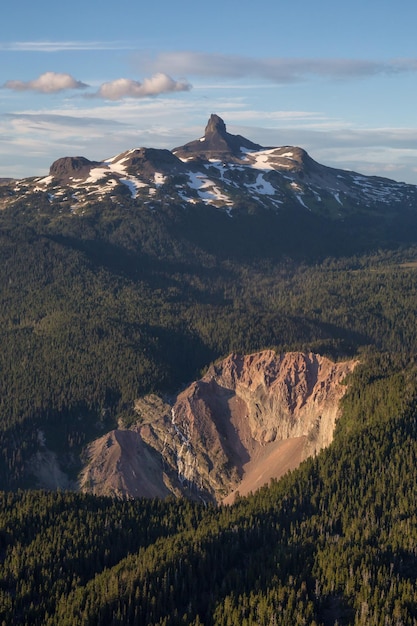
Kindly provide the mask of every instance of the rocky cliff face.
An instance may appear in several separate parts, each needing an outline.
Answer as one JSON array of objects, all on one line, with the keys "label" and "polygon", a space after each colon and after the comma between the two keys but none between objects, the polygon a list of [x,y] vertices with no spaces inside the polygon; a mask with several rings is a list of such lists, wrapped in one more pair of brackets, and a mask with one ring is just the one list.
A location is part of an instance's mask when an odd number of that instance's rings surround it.
[{"label": "rocky cliff face", "polygon": [[239,135],[233,135],[227,132],[225,122],[217,115],[212,113],[205,129],[204,136],[197,140],[192,141],[180,147],[174,149],[173,152],[176,156],[187,160],[192,158],[209,159],[230,159],[232,162],[236,156],[239,160],[243,157],[246,150],[262,150],[262,146],[252,142],[245,138]]},{"label": "rocky cliff face", "polygon": [[81,156],[75,157],[64,157],[57,160],[51,165],[49,174],[62,182],[68,182],[73,179],[81,179],[87,177],[92,169],[101,165],[99,162],[89,160]]},{"label": "rocky cliff face", "polygon": [[339,403],[346,390],[344,380],[356,365],[355,361],[335,363],[326,358],[310,353],[290,353],[279,355],[272,351],[265,351],[245,356],[233,354],[210,368],[202,379],[193,383],[177,396],[175,403],[170,405],[153,396],[139,400],[136,405],[138,422],[132,429],[113,432],[93,443],[86,452],[87,463],[81,478],[82,490],[130,496],[149,495],[163,496],[171,493],[209,500],[230,502],[236,490],[246,493],[279,476],[331,443],[339,410]]}]

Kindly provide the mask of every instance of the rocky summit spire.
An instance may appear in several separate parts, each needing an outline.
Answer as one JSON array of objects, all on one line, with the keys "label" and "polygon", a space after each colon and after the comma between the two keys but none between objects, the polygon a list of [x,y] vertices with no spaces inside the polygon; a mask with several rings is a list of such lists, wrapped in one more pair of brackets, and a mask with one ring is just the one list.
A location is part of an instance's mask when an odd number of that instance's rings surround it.
[{"label": "rocky summit spire", "polygon": [[262,147],[250,141],[239,135],[232,135],[226,131],[226,126],[222,118],[215,114],[211,114],[205,129],[205,134],[201,139],[192,141],[185,145],[174,149],[173,153],[180,158],[203,158],[214,159],[239,160],[242,156],[244,150],[258,150]]},{"label": "rocky summit spire", "polygon": [[222,118],[221,118],[216,114],[211,114],[209,120],[205,129],[205,137],[215,134],[219,134],[226,137],[226,126]]}]

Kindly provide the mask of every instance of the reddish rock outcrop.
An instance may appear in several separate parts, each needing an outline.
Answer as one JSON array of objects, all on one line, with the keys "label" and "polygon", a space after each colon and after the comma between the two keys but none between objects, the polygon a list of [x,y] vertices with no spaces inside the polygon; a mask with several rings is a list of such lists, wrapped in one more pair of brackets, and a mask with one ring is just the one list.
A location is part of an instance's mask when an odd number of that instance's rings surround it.
[{"label": "reddish rock outcrop", "polygon": [[[154,495],[163,495],[163,491],[218,501],[230,502],[237,488],[242,495],[295,467],[303,460],[331,443],[339,410],[339,403],[346,390],[344,380],[356,365],[357,361],[333,362],[326,358],[312,353],[288,353],[279,355],[270,350],[244,356],[235,354],[211,366],[203,378],[193,383],[179,394],[172,408],[153,396],[137,402],[138,424],[124,434],[124,448],[120,441],[117,472],[109,461],[105,437],[89,446],[89,464],[83,474],[82,488],[88,490],[90,484],[95,492],[135,495],[147,495],[155,489]],[[127,458],[132,458],[132,445],[137,449],[134,473],[141,476],[140,485],[119,477]],[[147,483],[146,452],[153,457],[152,472]],[[101,473],[93,470],[98,465],[105,470]],[[133,465],[128,463],[130,474]]]}]

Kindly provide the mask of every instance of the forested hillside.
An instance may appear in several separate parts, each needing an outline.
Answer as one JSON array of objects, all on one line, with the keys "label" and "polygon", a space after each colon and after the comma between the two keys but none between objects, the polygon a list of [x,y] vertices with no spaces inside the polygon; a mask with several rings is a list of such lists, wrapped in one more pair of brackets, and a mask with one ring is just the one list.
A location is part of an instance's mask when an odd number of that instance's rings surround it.
[{"label": "forested hillside", "polygon": [[[230,625],[275,624],[415,626],[417,618],[416,453],[417,254],[414,212],[405,210],[402,221],[374,214],[333,222],[293,208],[276,216],[250,205],[242,206],[239,218],[203,206],[184,211],[168,205],[162,191],[158,211],[127,198],[93,204],[77,215],[40,195],[0,213],[0,489],[0,619],[4,625],[179,624]],[[174,394],[215,360],[234,351],[246,353],[264,348],[313,351],[339,359],[354,355],[362,362],[351,377],[335,439],[331,447],[276,483],[227,507],[204,506],[182,500],[112,500],[73,493],[70,489],[80,468],[80,452],[89,441],[118,424],[134,421],[133,401],[145,393]],[[38,487],[32,466],[44,441],[59,460],[68,491],[20,490]]]},{"label": "forested hillside", "polygon": [[[154,212],[128,198],[121,204],[93,204],[82,214],[63,213],[41,195],[30,204],[4,210],[0,216],[0,286],[0,329],[2,348],[0,355],[1,414],[0,487],[37,486],[30,469],[41,438],[60,458],[69,485],[78,472],[80,450],[91,439],[121,421],[128,424],[133,418],[133,401],[147,392],[172,393],[197,376],[210,362],[234,351],[246,353],[270,346],[278,350],[309,349],[338,358],[371,348],[384,351],[415,353],[416,341],[415,313],[417,249],[389,245],[376,226],[366,231],[351,224],[330,225],[315,217],[290,211],[282,216],[245,213],[238,220],[203,206],[190,212],[167,206]],[[385,242],[385,249],[363,253],[365,231]],[[401,239],[412,238],[405,222]]]},{"label": "forested hillside", "polygon": [[344,402],[344,415],[335,441],[330,448],[283,479],[230,507],[206,507],[181,500],[173,501],[136,500],[122,501],[65,493],[22,492],[2,495],[1,512],[1,613],[4,624],[104,624],[204,624],[209,625],[290,624],[415,625],[417,610],[416,575],[417,568],[416,469],[416,370],[397,359],[376,358],[355,372],[355,381]]}]

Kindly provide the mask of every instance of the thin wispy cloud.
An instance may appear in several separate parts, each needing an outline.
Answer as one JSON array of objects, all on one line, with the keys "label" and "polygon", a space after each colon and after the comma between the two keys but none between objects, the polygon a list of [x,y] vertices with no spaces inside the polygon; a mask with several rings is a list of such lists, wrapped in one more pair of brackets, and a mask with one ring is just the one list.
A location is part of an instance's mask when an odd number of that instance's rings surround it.
[{"label": "thin wispy cloud", "polygon": [[145,78],[142,83],[133,79],[122,78],[102,84],[94,96],[102,99],[115,101],[125,98],[143,98],[149,96],[155,96],[165,93],[189,91],[192,86],[186,81],[177,81],[164,73],[160,72],[149,78]]},{"label": "thin wispy cloud", "polygon": [[131,50],[135,48],[135,44],[127,42],[117,41],[18,41],[14,42],[0,42],[0,51],[25,52],[41,52],[50,53],[66,51],[92,51]]},{"label": "thin wispy cloud", "polygon": [[388,61],[378,61],[355,59],[331,59],[287,58],[276,57],[260,59],[238,55],[213,54],[187,51],[175,52],[161,53],[154,58],[137,55],[137,62],[148,71],[161,71],[161,67],[167,72],[181,75],[241,79],[251,77],[256,77],[283,84],[306,79],[311,76],[316,76],[335,79],[346,78],[364,77],[411,72],[417,72],[417,59],[395,59]]},{"label": "thin wispy cloud", "polygon": [[47,112],[40,113],[36,112],[10,113],[4,115],[4,118],[8,119],[11,123],[16,125],[21,124],[25,124],[38,127],[52,125],[63,127],[91,127],[99,125],[108,127],[111,123],[114,126],[121,126],[125,125],[122,121],[111,119],[109,111],[105,117],[89,115],[84,111],[77,114],[75,110],[72,115],[63,113]]},{"label": "thin wispy cloud", "polygon": [[80,89],[86,89],[88,85],[76,79],[69,74],[65,73],[45,72],[35,79],[30,81],[12,80],[7,81],[1,86],[5,89],[16,91],[33,91],[46,94],[55,93],[67,90]]}]

